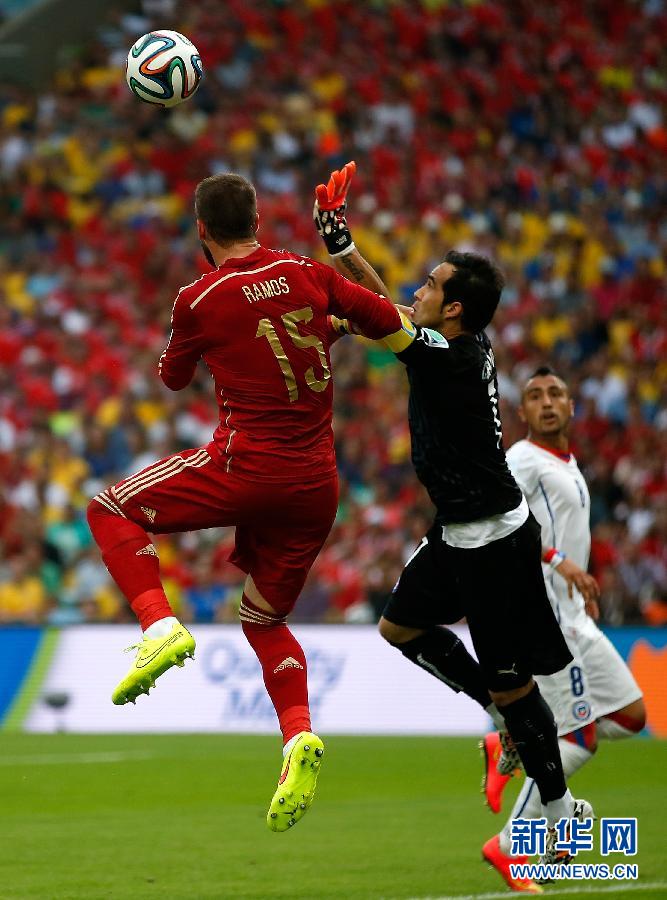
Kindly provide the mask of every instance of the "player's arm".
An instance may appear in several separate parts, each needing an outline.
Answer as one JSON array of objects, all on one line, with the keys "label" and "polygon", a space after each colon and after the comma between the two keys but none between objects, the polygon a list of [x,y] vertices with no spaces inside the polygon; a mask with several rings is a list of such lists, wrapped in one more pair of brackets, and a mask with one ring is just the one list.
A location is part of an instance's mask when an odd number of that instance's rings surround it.
[{"label": "player's arm", "polygon": [[320,277],[325,283],[329,298],[329,327],[334,329],[338,334],[355,334],[381,341],[397,353],[409,346],[415,338],[416,328],[407,316],[386,298],[348,280],[329,267],[318,264]]},{"label": "player's arm", "polygon": [[169,389],[176,391],[180,390],[188,385],[192,379],[197,363],[201,356],[202,350],[202,338],[195,319],[190,309],[182,300],[180,293],[173,307],[172,316],[172,331],[167,345],[160,358],[158,366],[158,373],[163,382]]},{"label": "player's arm", "polygon": [[566,581],[568,588],[568,596],[572,599],[574,587],[580,592],[584,600],[586,612],[596,621],[599,617],[599,609],[598,602],[600,595],[600,588],[595,578],[576,564],[557,548],[553,547],[543,548],[542,561],[547,564]]},{"label": "player's arm", "polygon": [[[332,173],[327,185],[317,185],[313,215],[316,227],[326,247],[335,268],[344,278],[333,278],[329,293],[333,297],[332,310],[335,314],[330,320],[330,325],[338,335],[356,334],[379,340],[397,354],[411,345],[417,333],[408,309],[391,303],[386,286],[372,266],[361,256],[352,239],[345,216],[347,193],[357,165],[353,161]],[[388,330],[387,307],[393,307],[393,329]],[[379,295],[372,300],[370,294]],[[355,285],[363,290],[354,289]]]},{"label": "player's arm", "polygon": [[388,289],[377,272],[361,254],[354,244],[351,251],[331,259],[337,271],[345,277],[391,300]]},{"label": "player's arm", "polygon": [[[357,250],[346,220],[347,194],[357,167],[353,161],[348,163],[339,171],[334,171],[326,185],[317,185],[313,215],[317,230],[325,245],[336,270],[348,280],[384,298],[388,295],[387,289],[378,274]],[[449,349],[449,343],[439,332],[414,325],[411,320],[412,309],[395,304],[400,316],[401,329],[384,337],[369,330],[362,317],[367,311],[357,306],[357,311],[349,308],[345,313],[347,320],[338,324],[339,333],[361,334],[379,340],[405,364],[416,367],[436,366],[439,372],[448,361],[443,352]]]},{"label": "player's arm", "polygon": [[357,249],[348,226],[345,214],[347,206],[347,194],[353,177],[356,171],[356,162],[350,161],[340,170],[333,171],[327,184],[319,184],[315,190],[316,197],[313,213],[316,228],[326,247],[334,267],[342,275],[352,281],[384,297],[389,297],[389,291],[377,272]]},{"label": "player's arm", "polygon": [[[599,617],[598,599],[601,592],[596,580],[567,557],[565,553],[552,545],[553,533],[551,523],[543,523],[542,528],[542,561],[567,582],[569,598],[573,597],[573,589],[577,588],[584,599],[586,611],[596,621]],[[511,472],[532,510],[531,501],[540,490],[539,474],[530,456],[526,456],[522,451],[520,443],[510,448],[505,456]]]}]

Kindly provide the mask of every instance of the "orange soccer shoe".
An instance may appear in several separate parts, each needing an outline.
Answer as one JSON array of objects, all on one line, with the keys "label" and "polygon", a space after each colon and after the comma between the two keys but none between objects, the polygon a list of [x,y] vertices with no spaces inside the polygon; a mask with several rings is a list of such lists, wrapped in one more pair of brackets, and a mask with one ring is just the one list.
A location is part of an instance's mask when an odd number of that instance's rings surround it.
[{"label": "orange soccer shoe", "polygon": [[501,876],[510,889],[516,892],[522,892],[536,894],[543,893],[542,888],[535,882],[527,878],[513,878],[510,869],[510,864],[525,864],[529,861],[527,856],[510,856],[503,853],[500,848],[499,836],[495,835],[484,844],[482,850],[482,858],[494,868]]},{"label": "orange soccer shoe", "polygon": [[498,732],[489,732],[478,745],[483,752],[485,769],[482,781],[482,791],[485,796],[485,802],[493,813],[499,813],[501,809],[503,791],[512,774],[500,774],[497,767],[502,751],[500,737]]}]

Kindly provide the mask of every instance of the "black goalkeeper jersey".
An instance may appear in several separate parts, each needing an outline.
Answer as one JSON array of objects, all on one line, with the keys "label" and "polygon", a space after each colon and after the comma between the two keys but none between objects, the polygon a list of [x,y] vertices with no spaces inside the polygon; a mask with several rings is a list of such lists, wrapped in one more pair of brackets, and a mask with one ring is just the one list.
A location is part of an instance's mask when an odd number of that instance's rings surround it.
[{"label": "black goalkeeper jersey", "polygon": [[397,356],[406,366],[410,384],[409,419],[412,443],[412,460],[419,479],[426,488],[437,509],[436,521],[442,524],[465,523],[487,518],[512,510],[521,503],[522,494],[506,463],[499,413],[497,376],[493,352],[487,334],[461,335],[449,341],[437,332],[417,326],[417,337],[411,345]]}]

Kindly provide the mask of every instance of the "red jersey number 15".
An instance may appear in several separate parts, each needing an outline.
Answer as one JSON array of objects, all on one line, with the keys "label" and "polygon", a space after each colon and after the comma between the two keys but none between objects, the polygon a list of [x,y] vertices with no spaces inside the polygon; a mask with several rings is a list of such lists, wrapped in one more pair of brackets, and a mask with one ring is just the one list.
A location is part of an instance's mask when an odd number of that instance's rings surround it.
[{"label": "red jersey number 15", "polygon": [[[316,348],[322,370],[322,378],[318,379],[315,375],[314,366],[309,367],[304,374],[306,384],[312,391],[319,392],[325,390],[331,375],[323,344],[315,335],[302,335],[298,329],[298,322],[309,322],[313,316],[313,311],[311,307],[306,307],[301,309],[283,314],[281,318],[285,328],[294,346],[298,348]],[[283,375],[287,388],[290,403],[297,401],[299,393],[299,388],[287,354],[273,325],[269,318],[264,318],[259,321],[256,338],[266,337]]]}]

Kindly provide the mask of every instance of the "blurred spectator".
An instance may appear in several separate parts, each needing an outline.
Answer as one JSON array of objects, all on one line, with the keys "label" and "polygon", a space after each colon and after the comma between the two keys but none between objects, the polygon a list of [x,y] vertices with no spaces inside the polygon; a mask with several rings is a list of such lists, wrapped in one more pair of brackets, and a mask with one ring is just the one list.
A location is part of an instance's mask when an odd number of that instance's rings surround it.
[{"label": "blurred spectator", "polygon": [[185,589],[183,609],[185,617],[190,621],[205,623],[210,623],[223,620],[225,607],[229,599],[230,587],[220,582],[216,576],[214,565],[214,553],[210,550],[199,553],[192,567],[192,583]]}]

